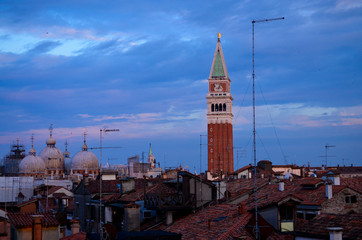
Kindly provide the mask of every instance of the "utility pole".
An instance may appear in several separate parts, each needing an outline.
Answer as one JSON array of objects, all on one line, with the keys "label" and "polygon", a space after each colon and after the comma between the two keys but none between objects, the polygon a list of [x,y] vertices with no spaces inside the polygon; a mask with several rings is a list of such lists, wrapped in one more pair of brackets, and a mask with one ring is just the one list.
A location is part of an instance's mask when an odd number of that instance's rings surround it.
[{"label": "utility pole", "polygon": [[258,20],[252,20],[252,59],[253,71],[252,75],[253,81],[253,138],[254,136],[253,143],[254,163],[254,171],[255,183],[254,187],[255,197],[255,235],[256,239],[259,239],[259,232],[257,210],[257,187],[256,166],[256,143],[255,116],[255,74],[254,53],[254,27],[255,23],[267,22],[269,21],[282,20],[285,18],[283,17],[279,18],[277,18]]},{"label": "utility pole", "polygon": [[200,177],[200,195],[201,207],[203,207],[202,192],[202,178],[201,174],[202,170],[202,144],[203,146],[202,141],[202,137],[206,137],[205,136],[207,137],[207,135],[204,135],[200,134],[200,173],[199,171]]},{"label": "utility pole", "polygon": [[119,129],[113,129],[101,128],[100,131],[100,168],[99,174],[100,178],[100,182],[99,180],[100,186],[99,203],[99,227],[100,239],[103,239],[102,232],[101,233],[102,221],[102,199],[101,201],[102,195],[102,133],[112,132],[119,131]]}]

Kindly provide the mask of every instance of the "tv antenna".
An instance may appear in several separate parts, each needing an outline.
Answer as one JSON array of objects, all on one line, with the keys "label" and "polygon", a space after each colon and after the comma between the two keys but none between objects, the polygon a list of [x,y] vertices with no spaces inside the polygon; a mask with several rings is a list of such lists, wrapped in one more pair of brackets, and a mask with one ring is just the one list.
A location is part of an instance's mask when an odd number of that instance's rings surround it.
[{"label": "tv antenna", "polygon": [[[327,163],[328,158],[328,154],[327,153],[329,148],[336,147],[335,145],[330,145],[326,144],[325,147],[325,165],[327,168],[328,162]],[[335,156],[331,156],[329,157],[333,157]]]},{"label": "tv antenna", "polygon": [[255,23],[259,23],[278,20],[282,20],[285,18],[283,17],[279,18],[275,18],[258,20],[252,20],[252,59],[253,71],[252,75],[253,81],[253,141],[254,169],[255,185],[254,183],[255,201],[255,235],[256,239],[259,239],[259,231],[257,213],[257,187],[256,166],[256,140],[255,119],[255,78],[254,49],[254,27]]}]

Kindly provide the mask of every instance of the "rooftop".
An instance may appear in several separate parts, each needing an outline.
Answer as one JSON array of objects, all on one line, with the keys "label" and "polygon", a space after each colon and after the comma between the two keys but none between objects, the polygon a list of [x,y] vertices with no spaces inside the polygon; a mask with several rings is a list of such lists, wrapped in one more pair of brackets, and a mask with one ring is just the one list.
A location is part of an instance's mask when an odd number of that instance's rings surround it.
[{"label": "rooftop", "polygon": [[44,216],[42,220],[43,225],[44,227],[48,227],[59,226],[59,222],[51,215],[46,213],[8,213],[9,221],[10,219],[11,224],[13,224],[15,228],[19,228],[32,227],[32,221],[33,223],[32,215],[42,215]]}]

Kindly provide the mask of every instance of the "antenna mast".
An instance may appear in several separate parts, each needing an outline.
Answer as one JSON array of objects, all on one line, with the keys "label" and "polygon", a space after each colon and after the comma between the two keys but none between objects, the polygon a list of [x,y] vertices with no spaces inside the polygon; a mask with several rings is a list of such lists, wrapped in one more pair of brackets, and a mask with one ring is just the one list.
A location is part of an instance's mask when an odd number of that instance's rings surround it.
[{"label": "antenna mast", "polygon": [[328,154],[327,156],[328,148],[335,147],[337,146],[333,145],[330,145],[326,144],[325,147],[325,167],[327,168],[328,163],[327,162]]},{"label": "antenna mast", "polygon": [[254,163],[254,175],[255,181],[254,185],[255,201],[255,235],[256,239],[259,239],[259,232],[257,211],[257,186],[256,165],[256,140],[255,119],[255,74],[254,53],[254,24],[257,23],[265,22],[269,21],[282,20],[285,18],[283,17],[279,18],[277,18],[258,20],[253,20],[252,23],[252,57],[253,71],[252,75],[253,81],[253,143]]},{"label": "antenna mast", "polygon": [[113,132],[119,131],[119,129],[113,129],[101,128],[100,131],[100,148],[99,146],[100,152],[100,160],[99,177],[100,177],[99,182],[100,193],[99,194],[99,228],[100,238],[103,239],[102,232],[101,233],[102,223],[102,199],[101,201],[102,195],[102,147],[102,137],[103,139],[102,133]]}]

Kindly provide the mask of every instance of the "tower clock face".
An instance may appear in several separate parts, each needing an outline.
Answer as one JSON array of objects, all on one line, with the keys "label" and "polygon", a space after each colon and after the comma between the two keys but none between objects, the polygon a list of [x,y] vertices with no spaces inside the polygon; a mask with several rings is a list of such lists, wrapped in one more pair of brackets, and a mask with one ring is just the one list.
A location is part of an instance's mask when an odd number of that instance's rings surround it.
[{"label": "tower clock face", "polygon": [[214,86],[214,91],[221,92],[219,91],[223,91],[223,88],[221,84],[217,83],[215,83]]}]

